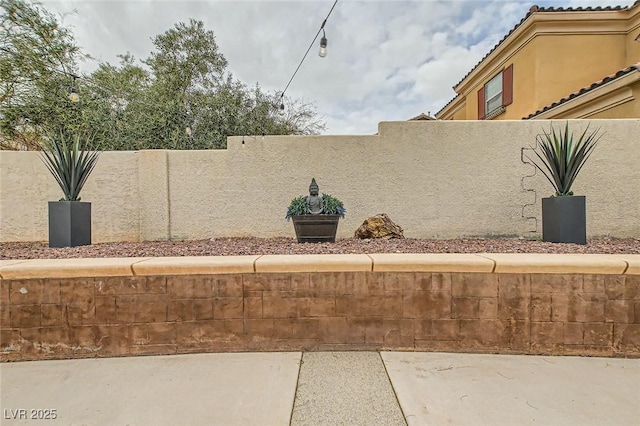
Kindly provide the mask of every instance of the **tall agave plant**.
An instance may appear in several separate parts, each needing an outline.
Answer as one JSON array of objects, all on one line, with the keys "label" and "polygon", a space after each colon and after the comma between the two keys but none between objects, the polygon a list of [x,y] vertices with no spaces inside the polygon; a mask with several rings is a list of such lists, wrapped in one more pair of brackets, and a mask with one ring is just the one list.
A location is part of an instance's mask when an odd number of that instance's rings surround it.
[{"label": "tall agave plant", "polygon": [[54,177],[65,195],[59,201],[80,201],[79,195],[86,181],[93,170],[98,160],[99,152],[88,150],[88,139],[83,139],[79,136],[72,137],[61,134],[58,136],[49,138],[44,145],[41,158],[48,169]]},{"label": "tall agave plant", "polygon": [[[549,134],[543,130],[544,136],[538,136],[535,153],[540,161],[533,161],[534,166],[541,171],[553,186],[556,191],[555,196],[573,195],[571,188],[580,171],[598,143],[601,137],[598,129],[590,132],[588,126],[576,141],[566,122],[565,129],[556,131],[552,125]],[[537,152],[540,147],[541,153]]]}]

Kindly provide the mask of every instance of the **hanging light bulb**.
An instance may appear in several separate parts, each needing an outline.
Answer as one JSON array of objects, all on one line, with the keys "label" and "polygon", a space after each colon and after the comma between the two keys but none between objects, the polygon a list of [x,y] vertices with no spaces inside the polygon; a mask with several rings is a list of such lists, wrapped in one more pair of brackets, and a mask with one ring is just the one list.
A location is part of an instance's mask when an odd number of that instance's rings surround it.
[{"label": "hanging light bulb", "polygon": [[72,85],[68,96],[70,101],[74,103],[80,102],[79,101],[79,95],[77,90],[75,86],[75,82],[78,77],[74,75],[72,75],[73,79]]},{"label": "hanging light bulb", "polygon": [[188,137],[191,137],[192,135],[192,130],[190,126],[187,126],[185,129],[185,131]]},{"label": "hanging light bulb", "polygon": [[326,57],[327,53],[327,42],[326,35],[324,29],[323,30],[323,37],[321,38],[319,54],[320,57]]},{"label": "hanging light bulb", "polygon": [[279,107],[279,112],[278,110],[280,116],[284,115],[285,111],[285,107],[283,101],[281,101],[281,103]]},{"label": "hanging light bulb", "polygon": [[69,97],[70,101],[74,103],[80,102],[79,101],[79,95],[76,88],[74,87],[73,86],[70,90]]}]

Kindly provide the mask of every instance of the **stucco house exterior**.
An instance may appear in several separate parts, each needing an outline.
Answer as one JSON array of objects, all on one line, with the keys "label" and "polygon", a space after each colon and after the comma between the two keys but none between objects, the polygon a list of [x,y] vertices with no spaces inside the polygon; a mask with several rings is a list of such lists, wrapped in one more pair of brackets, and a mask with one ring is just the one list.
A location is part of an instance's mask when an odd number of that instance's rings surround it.
[{"label": "stucco house exterior", "polygon": [[586,118],[640,118],[640,0],[630,6],[573,8],[544,8],[533,6],[525,16],[490,52],[453,87],[457,95],[435,115],[438,119],[455,120]]}]

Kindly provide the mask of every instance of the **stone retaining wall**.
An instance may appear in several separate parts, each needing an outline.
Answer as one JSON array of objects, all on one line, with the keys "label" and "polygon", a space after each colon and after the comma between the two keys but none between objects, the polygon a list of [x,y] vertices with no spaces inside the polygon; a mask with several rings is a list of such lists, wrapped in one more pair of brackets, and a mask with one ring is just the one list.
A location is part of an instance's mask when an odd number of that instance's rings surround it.
[{"label": "stone retaining wall", "polygon": [[181,258],[0,261],[1,360],[5,361],[222,351],[341,350],[403,350],[566,355],[640,356],[640,255],[408,255],[380,254],[368,255],[247,256]]}]

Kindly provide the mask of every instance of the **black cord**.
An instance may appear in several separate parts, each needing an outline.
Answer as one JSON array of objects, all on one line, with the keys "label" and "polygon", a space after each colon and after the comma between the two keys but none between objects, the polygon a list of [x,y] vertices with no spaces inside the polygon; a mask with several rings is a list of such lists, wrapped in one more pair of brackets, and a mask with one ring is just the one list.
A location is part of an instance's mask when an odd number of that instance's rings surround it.
[{"label": "black cord", "polygon": [[335,1],[327,16],[322,23],[322,24],[309,46],[303,57],[283,91],[282,92],[280,98],[282,102],[282,98],[283,100],[284,95],[294,78],[303,63],[309,52],[315,43],[321,31],[323,31],[326,23],[333,10],[339,0],[335,0]]}]

